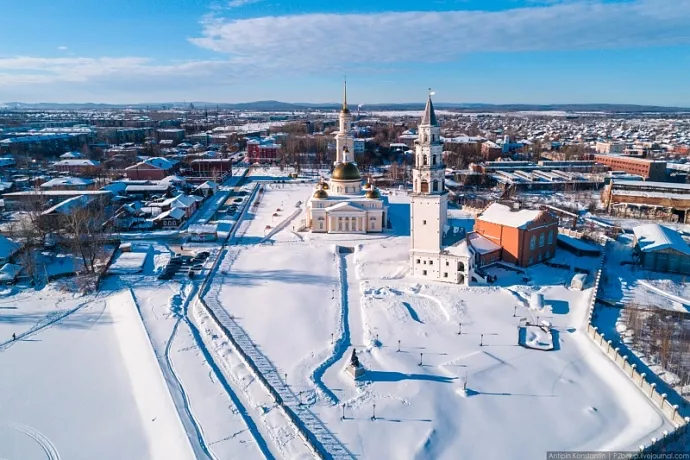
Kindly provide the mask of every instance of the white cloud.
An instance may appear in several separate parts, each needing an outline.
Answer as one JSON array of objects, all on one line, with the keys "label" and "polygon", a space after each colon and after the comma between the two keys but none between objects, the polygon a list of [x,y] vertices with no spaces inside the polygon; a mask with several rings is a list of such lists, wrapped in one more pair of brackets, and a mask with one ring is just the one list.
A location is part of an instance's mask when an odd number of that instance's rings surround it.
[{"label": "white cloud", "polygon": [[58,50],[65,51],[69,49],[67,46],[62,45],[57,47]]},{"label": "white cloud", "polygon": [[229,0],[227,4],[228,9],[229,8],[236,8],[241,7],[246,5],[260,2],[262,0]]},{"label": "white cloud", "polygon": [[[0,100],[95,100],[99,101],[171,99],[172,94],[190,100],[193,94],[217,101],[220,94],[234,94],[241,98],[248,97],[241,88],[277,76],[284,78],[299,75],[351,72],[365,74],[405,72],[413,63],[455,61],[465,53],[632,48],[650,46],[690,44],[690,0],[636,0],[613,2],[590,0],[534,0],[532,6],[503,11],[393,12],[366,14],[312,14],[262,17],[247,19],[230,19],[218,16],[220,9],[202,19],[200,36],[189,40],[197,45],[220,53],[218,59],[159,62],[147,57],[78,57],[65,53],[64,57],[0,56]],[[237,7],[255,0],[233,0],[224,5]],[[257,89],[260,98],[273,88],[269,86]]]},{"label": "white cloud", "polygon": [[370,14],[312,14],[262,17],[247,19],[230,19],[214,16],[203,18],[201,37],[189,39],[198,46],[226,54],[234,61],[292,69],[319,69],[342,65],[405,62],[428,62],[457,60],[463,53],[480,52],[509,52],[555,50],[605,49],[685,44],[690,42],[690,0],[640,0],[611,3],[582,0],[560,2],[501,11],[389,12]]}]

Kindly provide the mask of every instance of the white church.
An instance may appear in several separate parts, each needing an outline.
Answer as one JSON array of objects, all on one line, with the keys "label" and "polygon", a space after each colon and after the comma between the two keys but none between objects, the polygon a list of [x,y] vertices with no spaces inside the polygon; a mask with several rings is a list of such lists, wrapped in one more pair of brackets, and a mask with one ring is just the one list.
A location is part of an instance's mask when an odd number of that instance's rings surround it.
[{"label": "white church", "polygon": [[410,262],[412,275],[419,278],[468,285],[473,277],[480,277],[474,271],[475,252],[467,237],[452,245],[444,245],[444,239],[449,229],[447,222],[447,211],[448,197],[444,186],[445,166],[442,161],[443,146],[440,134],[440,127],[434,109],[430,93],[418,131],[418,138],[415,142],[415,160],[413,172],[413,190],[411,196],[411,239]]},{"label": "white church", "polygon": [[343,104],[339,117],[339,130],[336,135],[336,159],[330,181],[320,183],[307,204],[306,226],[314,233],[347,233],[358,234],[383,232],[387,226],[387,199],[371,184],[362,185],[362,178],[354,158],[354,139],[352,135],[352,124],[351,115],[347,105],[347,87],[345,82]]}]

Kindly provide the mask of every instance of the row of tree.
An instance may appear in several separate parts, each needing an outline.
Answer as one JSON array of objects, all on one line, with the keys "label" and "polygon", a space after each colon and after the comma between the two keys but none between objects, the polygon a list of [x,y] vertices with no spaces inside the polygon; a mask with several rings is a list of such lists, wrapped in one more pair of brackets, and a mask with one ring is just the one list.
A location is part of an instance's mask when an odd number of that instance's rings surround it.
[{"label": "row of tree", "polygon": [[75,198],[72,206],[68,206],[63,212],[44,213],[50,203],[45,195],[37,194],[34,199],[24,205],[22,212],[16,214],[14,219],[5,225],[6,235],[22,245],[20,262],[27,274],[35,281],[48,274],[38,261],[38,253],[48,246],[59,245],[72,254],[75,260],[75,270],[86,275],[96,275],[98,263],[105,255],[108,242],[112,240],[109,209],[101,198]]}]

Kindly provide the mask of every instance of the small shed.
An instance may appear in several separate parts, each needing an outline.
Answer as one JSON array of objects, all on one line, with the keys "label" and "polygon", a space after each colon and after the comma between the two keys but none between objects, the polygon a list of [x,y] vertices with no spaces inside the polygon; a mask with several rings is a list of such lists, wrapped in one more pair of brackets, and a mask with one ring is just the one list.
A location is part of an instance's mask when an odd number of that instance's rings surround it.
[{"label": "small shed", "polygon": [[187,231],[189,235],[189,240],[198,242],[205,241],[215,241],[217,238],[217,226],[215,225],[205,224],[207,225],[190,225]]}]

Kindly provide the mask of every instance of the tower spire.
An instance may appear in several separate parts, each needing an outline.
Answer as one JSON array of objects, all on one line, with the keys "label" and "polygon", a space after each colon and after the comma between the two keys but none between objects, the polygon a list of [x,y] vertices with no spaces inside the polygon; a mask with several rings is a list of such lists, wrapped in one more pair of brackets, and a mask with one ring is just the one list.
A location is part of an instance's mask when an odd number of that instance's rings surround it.
[{"label": "tower spire", "polygon": [[344,77],[344,88],[343,99],[342,112],[344,113],[348,113],[349,111],[347,104],[347,84],[346,77]]},{"label": "tower spire", "polygon": [[428,98],[423,116],[420,125],[433,126],[438,126],[438,122],[435,113],[432,101],[431,96],[435,94],[429,87],[429,93]]}]

